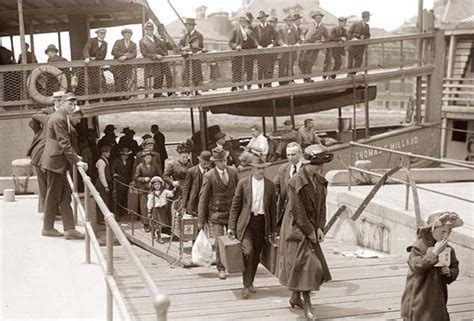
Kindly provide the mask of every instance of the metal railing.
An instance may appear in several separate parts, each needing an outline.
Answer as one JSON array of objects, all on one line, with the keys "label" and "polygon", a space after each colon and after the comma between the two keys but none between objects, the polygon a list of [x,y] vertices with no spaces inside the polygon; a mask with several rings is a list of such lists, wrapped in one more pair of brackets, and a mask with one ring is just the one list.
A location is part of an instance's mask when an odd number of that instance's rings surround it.
[{"label": "metal railing", "polygon": [[[160,291],[133,249],[131,244],[115,219],[114,215],[108,208],[98,192],[92,183],[90,178],[82,168],[74,166],[73,173],[73,179],[68,173],[68,182],[72,189],[74,214],[77,221],[77,215],[80,214],[84,220],[85,234],[85,257],[86,263],[91,263],[91,246],[95,253],[101,267],[105,275],[105,279],[107,288],[106,305],[106,317],[108,321],[113,320],[113,301],[115,301],[119,312],[126,321],[132,319],[119,289],[117,283],[114,273],[114,254],[113,256],[114,237],[119,242],[126,254],[129,260],[135,267],[138,274],[142,279],[152,298],[152,303],[156,313],[156,319],[160,321],[166,321],[167,317],[167,313],[170,303],[169,297],[162,293]],[[106,255],[105,259],[91,222],[90,210],[96,203],[103,215],[106,223]],[[84,204],[83,206],[77,188],[77,175],[76,171],[78,171],[82,178],[84,183]]]},{"label": "metal railing", "polygon": [[[349,179],[348,186],[348,190],[351,190],[353,174],[353,171],[380,178],[384,176],[381,174],[359,168],[353,166],[354,162],[354,158],[353,147],[356,147],[375,150],[381,152],[398,155],[404,158],[405,169],[407,173],[410,173],[410,165],[413,159],[416,159],[463,168],[474,170],[474,164],[471,164],[449,160],[440,159],[432,157],[394,150],[370,145],[353,142],[350,142],[350,165],[348,168]],[[462,197],[421,186],[416,186],[413,178],[409,177],[408,181],[394,178],[386,178],[390,181],[406,185],[405,204],[405,209],[408,210],[409,206],[409,201],[410,185],[414,190],[415,188],[462,201],[474,204],[474,199],[469,199]]]},{"label": "metal railing", "polygon": [[[414,68],[430,65],[433,61],[433,47],[434,33],[424,33],[351,41],[342,44],[336,43],[308,44],[297,46],[201,53],[184,56],[171,55],[155,60],[139,58],[122,62],[115,60],[93,61],[86,65],[83,61],[59,62],[48,64],[5,65],[0,67],[0,84],[5,84],[0,92],[0,106],[5,107],[35,106],[39,104],[33,99],[32,92],[24,89],[34,87],[40,95],[49,96],[62,85],[68,91],[74,90],[79,100],[87,104],[103,100],[144,99],[178,93],[193,94],[197,91],[227,92],[233,87],[240,87],[256,85],[262,86],[277,82],[281,85],[289,85],[312,77],[344,75],[348,73]],[[331,50],[335,48],[343,48],[347,51],[356,46],[365,52],[363,64],[356,68],[350,68],[344,63],[339,70],[334,70],[334,64],[330,58]],[[33,70],[49,65],[56,67],[60,73],[59,78],[38,76]],[[317,56],[316,61],[309,66],[304,66],[308,54]],[[418,43],[426,49],[421,57],[417,57],[416,50]],[[35,82],[28,83],[29,74],[37,77]]]}]

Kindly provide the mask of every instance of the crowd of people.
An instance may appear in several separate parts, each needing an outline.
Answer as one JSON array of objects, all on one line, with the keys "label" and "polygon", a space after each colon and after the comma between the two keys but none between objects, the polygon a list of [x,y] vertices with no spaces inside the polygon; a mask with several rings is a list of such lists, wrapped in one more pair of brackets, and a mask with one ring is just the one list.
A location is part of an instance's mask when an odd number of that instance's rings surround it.
[{"label": "crowd of people", "polygon": [[[333,43],[343,44],[349,40],[360,40],[370,38],[370,14],[367,10],[362,13],[362,19],[346,29],[347,17],[339,17],[337,26],[330,28],[324,24],[324,14],[318,10],[310,13],[311,23],[304,30],[301,23],[303,18],[300,14],[290,14],[284,18],[285,27],[278,27],[278,17],[271,17],[261,10],[256,18],[250,12],[240,17],[230,36],[229,48],[236,51],[244,51],[249,49],[297,46],[304,44]],[[143,66],[146,86],[151,89],[163,89],[176,87],[177,80],[169,62],[159,62],[176,46],[183,57],[187,57],[195,53],[205,53],[203,36],[197,29],[196,19],[188,18],[184,21],[186,30],[181,40],[175,45],[157,32],[154,24],[150,21],[144,24],[145,36],[136,43],[132,39],[133,31],[127,27],[121,31],[123,38],[115,41],[111,51],[114,60],[121,62],[129,61],[136,58],[139,51],[143,57],[157,62]],[[298,51],[290,51],[282,53],[261,53],[257,55],[237,55],[231,59],[231,78],[233,83],[247,82],[247,89],[251,89],[254,82],[254,65],[257,65],[256,79],[259,87],[269,87],[277,66],[281,85],[294,83],[286,78],[295,76],[294,68],[298,68],[305,82],[313,82],[310,76],[321,49]],[[108,52],[108,44],[106,39],[107,29],[100,28],[95,31],[97,36],[89,39],[83,47],[82,56],[86,64],[95,61],[105,60]],[[135,75],[132,64],[113,65],[109,68],[114,78],[115,91],[124,94],[117,99],[130,99],[126,92],[132,90]],[[202,85],[204,80],[201,60],[184,60],[181,72],[181,86],[185,87]],[[341,68],[346,51],[346,47],[326,48],[323,66],[324,78],[335,78],[337,71]],[[87,94],[97,94],[107,92],[104,70],[101,66],[90,65],[88,69]],[[347,65],[348,69],[356,69],[361,67],[367,45],[352,45],[347,48],[348,54]],[[50,44],[45,51],[49,63],[65,61],[54,44]],[[2,64],[14,63],[13,55],[8,55],[8,49],[2,47]],[[219,73],[217,64],[211,64],[210,78],[214,81]],[[28,63],[36,63],[36,57],[28,50],[26,55]],[[70,84],[72,72],[62,67]],[[235,85],[231,91],[245,90],[244,85]],[[199,91],[184,91],[180,95],[200,94]],[[46,90],[48,95],[53,92],[54,83]],[[85,94],[85,88],[75,89],[80,94]],[[79,83],[85,83],[84,75],[80,75]],[[179,93],[169,90],[168,97]],[[163,94],[155,92],[153,96],[158,97]],[[63,89],[71,91],[71,85]]]}]

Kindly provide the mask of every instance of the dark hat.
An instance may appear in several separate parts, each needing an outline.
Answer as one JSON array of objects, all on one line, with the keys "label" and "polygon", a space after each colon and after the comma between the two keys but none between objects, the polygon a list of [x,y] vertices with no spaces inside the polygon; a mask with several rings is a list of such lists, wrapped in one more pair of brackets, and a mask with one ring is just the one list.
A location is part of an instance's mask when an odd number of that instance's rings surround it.
[{"label": "dark hat", "polygon": [[293,124],[292,120],[288,119],[286,119],[283,124],[286,126],[290,125],[294,125]]},{"label": "dark hat", "polygon": [[459,227],[463,225],[463,221],[459,216],[458,214],[452,211],[448,210],[439,210],[430,214],[427,220],[427,227],[434,227],[449,226],[453,228]]},{"label": "dark hat", "polygon": [[295,16],[294,16],[290,14],[284,18],[284,21],[293,21],[295,20]]},{"label": "dark hat", "polygon": [[106,126],[103,132],[105,133],[109,132],[113,132],[117,129],[114,125],[110,124],[106,125]]},{"label": "dark hat", "polygon": [[96,30],[95,33],[97,34],[102,33],[106,33],[107,30],[104,28],[100,28]]},{"label": "dark hat", "polygon": [[120,132],[124,134],[125,134],[129,132],[130,130],[130,128],[128,127],[124,127],[122,131]]},{"label": "dark hat", "polygon": [[218,132],[220,133],[215,134],[214,138],[216,139],[214,140],[218,140],[226,137],[226,134],[222,132]]},{"label": "dark hat", "polygon": [[269,22],[272,22],[277,23],[278,21],[278,17],[274,16],[272,16],[269,20]]},{"label": "dark hat", "polygon": [[46,54],[50,51],[55,51],[57,54],[59,51],[54,44],[50,44],[50,46],[49,44],[45,51],[45,55]]},{"label": "dark hat", "polygon": [[182,153],[191,153],[191,149],[187,144],[183,143],[179,144],[176,148],[177,153],[181,154]]},{"label": "dark hat", "polygon": [[128,28],[126,28],[122,30],[121,33],[122,35],[126,33],[128,33],[133,34],[133,33],[132,29]]},{"label": "dark hat", "polygon": [[295,13],[294,15],[293,13],[293,19],[295,20],[302,19],[302,17],[299,13]]},{"label": "dark hat", "polygon": [[151,22],[149,21],[145,23],[144,28],[145,29],[153,29],[154,31],[155,27],[154,24]]},{"label": "dark hat", "polygon": [[207,163],[211,162],[211,152],[207,151],[202,151],[198,157],[197,158],[202,162],[207,162]]},{"label": "dark hat", "polygon": [[310,13],[310,17],[313,18],[316,16],[324,17],[324,14],[322,12],[318,11],[314,11]]},{"label": "dark hat", "polygon": [[254,161],[249,164],[251,167],[258,168],[265,168],[272,164],[269,162],[265,162],[260,158],[258,158],[258,159]]},{"label": "dark hat", "polygon": [[185,24],[189,24],[196,25],[195,19],[193,18],[186,18],[185,23]]},{"label": "dark hat", "polygon": [[150,134],[146,134],[142,136],[142,139],[145,140],[149,138],[153,138],[152,137]]},{"label": "dark hat", "polygon": [[370,12],[368,11],[363,11],[362,13],[362,17],[367,16],[371,16]]},{"label": "dark hat", "polygon": [[250,23],[250,19],[249,17],[244,15],[245,16],[240,16],[239,19],[239,21],[245,21],[249,23]]},{"label": "dark hat", "polygon": [[132,150],[131,152],[130,149],[127,147],[124,146],[120,148],[120,154],[123,155],[128,155],[132,154]]},{"label": "dark hat", "polygon": [[257,15],[257,19],[260,19],[264,17],[268,17],[269,15],[265,13],[266,12],[262,10],[261,12],[260,10],[258,17]]},{"label": "dark hat", "polygon": [[319,144],[315,144],[309,146],[305,148],[302,162],[305,164],[320,165],[332,161],[334,154],[329,152],[327,148],[324,146]]},{"label": "dark hat", "polygon": [[189,40],[189,44],[190,43],[196,40],[200,40],[198,39],[200,38],[198,34],[194,33],[193,36],[192,34]]},{"label": "dark hat", "polygon": [[109,152],[110,152],[112,148],[110,147],[112,146],[104,145],[100,148],[100,153]]},{"label": "dark hat", "polygon": [[250,12],[246,12],[245,15],[250,21],[254,19],[254,17],[252,13]]},{"label": "dark hat", "polygon": [[218,146],[219,147],[214,148],[212,151],[211,161],[222,161],[226,160],[229,155],[229,152]]},{"label": "dark hat", "polygon": [[338,21],[347,21],[348,20],[347,17],[344,17],[342,16],[338,18]]}]

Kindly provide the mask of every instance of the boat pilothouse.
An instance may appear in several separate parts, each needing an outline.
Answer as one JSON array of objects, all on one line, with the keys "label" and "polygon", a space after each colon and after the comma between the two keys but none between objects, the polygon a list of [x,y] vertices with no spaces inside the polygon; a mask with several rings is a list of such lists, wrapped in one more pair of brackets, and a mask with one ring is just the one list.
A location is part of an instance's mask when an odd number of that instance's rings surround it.
[{"label": "boat pilothouse", "polygon": [[[356,40],[339,43],[332,42],[217,52],[179,52],[171,37],[145,1],[102,1],[78,8],[78,15],[69,15],[67,3],[59,5],[48,4],[48,9],[30,1],[23,0],[18,4],[4,2],[1,15],[8,18],[1,36],[19,35],[24,43],[26,33],[34,34],[48,32],[69,31],[72,62],[62,61],[45,64],[29,63],[0,66],[0,79],[4,85],[0,93],[1,121],[8,125],[3,127],[7,132],[9,124],[29,117],[50,102],[52,92],[61,88],[75,92],[87,119],[82,121],[82,126],[95,128],[99,134],[97,116],[105,114],[177,108],[187,108],[200,111],[198,131],[192,112],[190,121],[198,150],[207,149],[213,138],[208,131],[207,112],[260,117],[266,130],[265,117],[273,117],[273,130],[277,131],[276,116],[288,116],[293,122],[296,115],[354,106],[353,119],[339,118],[338,130],[328,135],[342,143],[331,147],[342,155],[340,165],[349,161],[347,141],[361,139],[382,146],[389,146],[397,141],[413,140],[416,135],[417,144],[401,147],[405,150],[418,149],[435,157],[439,152],[438,144],[424,144],[424,139],[438,140],[439,133],[433,132],[433,127],[425,126],[440,120],[439,102],[442,74],[437,66],[442,64],[444,45],[442,31],[431,29],[429,20],[422,32],[398,36]],[[82,59],[82,50],[92,28],[144,23],[149,20],[153,21],[162,40],[172,43],[170,54],[159,59],[139,58],[123,60],[92,60],[87,63]],[[378,83],[413,77],[419,83],[426,78],[426,91],[417,90],[414,107],[415,115],[413,123],[385,133],[383,129],[369,125],[370,102],[376,98]],[[366,51],[361,67],[348,69],[345,64],[340,70],[330,71],[323,68],[323,54],[335,48],[350,49],[354,44],[365,47]],[[310,51],[319,52],[319,57],[311,70],[299,68],[297,59],[289,59],[289,73],[280,73],[278,60],[284,57],[299,57]],[[165,67],[168,74],[157,87],[153,71]],[[258,71],[258,62],[273,65],[273,71],[262,76]],[[242,67],[242,78],[235,79],[235,70]],[[253,77],[249,76],[248,65],[242,61],[251,61]],[[428,103],[422,116],[421,103],[424,98]],[[357,106],[363,106],[364,115],[357,115]],[[127,81],[119,85],[116,80],[125,77]],[[397,56],[387,51],[397,47]],[[357,116],[364,120],[361,127]],[[245,89],[233,92],[234,87]],[[59,19],[65,23],[61,24],[54,23]]]}]

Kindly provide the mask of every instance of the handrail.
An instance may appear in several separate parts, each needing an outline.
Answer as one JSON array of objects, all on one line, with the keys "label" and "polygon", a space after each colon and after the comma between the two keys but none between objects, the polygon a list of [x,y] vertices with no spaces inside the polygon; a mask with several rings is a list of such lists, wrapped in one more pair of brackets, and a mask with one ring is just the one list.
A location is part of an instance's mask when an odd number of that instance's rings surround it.
[{"label": "handrail", "polygon": [[[170,303],[169,297],[160,292],[158,288],[134,251],[131,244],[115,219],[114,214],[110,211],[93,184],[90,178],[82,168],[74,166],[74,170],[78,171],[82,177],[84,184],[86,209],[84,210],[76,190],[74,190],[73,194],[78,206],[79,211],[85,213],[86,238],[86,262],[90,262],[90,243],[91,241],[103,269],[103,255],[100,250],[99,245],[90,221],[88,213],[89,208],[90,196],[103,214],[106,224],[106,245],[107,251],[105,275],[107,286],[107,320],[112,320],[113,316],[112,307],[112,298],[119,302],[119,307],[121,312],[127,315],[128,311],[124,312],[125,306],[118,290],[113,273],[113,235],[117,239],[126,253],[129,259],[135,266],[140,276],[151,294],[156,314],[157,320],[162,321],[166,321],[167,317],[167,313]],[[75,181],[72,186],[77,186]]]},{"label": "handrail", "polygon": [[471,165],[452,161],[440,159],[428,156],[421,155],[415,154],[408,152],[403,152],[395,150],[364,144],[358,143],[351,141],[349,145],[354,146],[365,148],[377,150],[390,153],[408,157],[412,158],[416,158],[444,164],[460,167],[471,169],[474,169],[474,165]]}]

